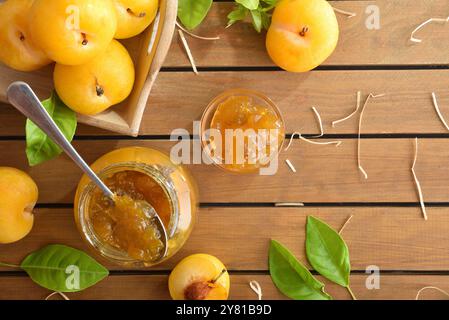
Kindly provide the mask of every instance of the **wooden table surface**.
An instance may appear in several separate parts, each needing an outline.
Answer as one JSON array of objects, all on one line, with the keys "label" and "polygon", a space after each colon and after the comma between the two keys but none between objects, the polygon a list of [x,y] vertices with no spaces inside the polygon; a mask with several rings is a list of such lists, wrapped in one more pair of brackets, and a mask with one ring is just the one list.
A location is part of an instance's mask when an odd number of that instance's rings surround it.
[{"label": "wooden table surface", "polygon": [[[380,0],[376,1],[332,1],[332,6],[357,13],[353,19],[338,14],[341,32],[339,44],[333,55],[319,69],[303,74],[286,73],[273,66],[264,49],[264,35],[258,35],[250,26],[241,23],[225,30],[226,16],[233,6],[232,0],[215,2],[209,16],[196,33],[206,36],[220,35],[221,40],[213,42],[187,38],[200,71],[199,76],[193,73],[180,41],[176,35],[163,69],[152,92],[138,139],[132,139],[80,124],[74,144],[89,163],[114,148],[132,145],[154,147],[168,152],[173,143],[169,141],[170,132],[177,127],[192,131],[192,120],[198,120],[208,101],[227,88],[240,87],[260,90],[272,98],[283,112],[289,133],[300,131],[305,134],[320,133],[310,107],[317,106],[325,125],[326,139],[342,139],[341,147],[311,145],[296,141],[288,152],[282,154],[278,173],[274,176],[233,176],[212,166],[200,165],[188,166],[199,184],[201,205],[198,222],[190,239],[183,249],[166,263],[149,270],[123,270],[108,264],[112,274],[99,284],[80,293],[68,295],[73,299],[168,299],[167,278],[172,267],[186,255],[201,252],[216,255],[227,265],[231,275],[231,299],[256,299],[248,284],[249,280],[259,280],[266,299],[284,299],[272,283],[267,268],[268,243],[273,238],[287,245],[302,261],[306,262],[304,248],[305,220],[307,215],[315,215],[338,229],[350,215],[354,216],[342,234],[349,246],[352,267],[351,286],[358,299],[413,299],[419,289],[425,286],[437,286],[449,292],[449,134],[438,118],[432,104],[431,92],[437,92],[441,111],[449,120],[449,25],[431,24],[418,33],[424,43],[414,44],[409,41],[411,31],[427,18],[448,16],[447,0]],[[14,244],[0,246],[0,259],[16,263],[29,253],[47,244],[60,243],[86,250],[75,227],[72,207],[74,191],[82,173],[65,155],[30,169],[25,158],[24,118],[7,105],[0,105],[0,165],[17,167],[27,171],[37,182],[40,192],[33,231],[23,240]],[[0,299],[41,299],[49,293],[36,285],[22,272],[0,269]],[[346,116],[355,108],[357,90],[367,93],[386,93],[384,97],[372,100],[365,111],[361,145],[363,165],[370,177],[365,181],[356,166],[358,116],[332,129],[330,121]],[[423,220],[411,171],[415,136],[421,141],[417,169],[430,218]],[[380,7],[380,30],[368,30],[365,25],[366,9],[370,4]],[[380,290],[367,290],[365,269],[372,264],[381,269]],[[327,291],[337,299],[350,299],[346,290],[325,280]],[[305,202],[304,208],[275,208],[277,202]],[[283,162],[287,157],[299,171],[294,175]],[[425,292],[422,298],[445,298],[438,292]]]}]

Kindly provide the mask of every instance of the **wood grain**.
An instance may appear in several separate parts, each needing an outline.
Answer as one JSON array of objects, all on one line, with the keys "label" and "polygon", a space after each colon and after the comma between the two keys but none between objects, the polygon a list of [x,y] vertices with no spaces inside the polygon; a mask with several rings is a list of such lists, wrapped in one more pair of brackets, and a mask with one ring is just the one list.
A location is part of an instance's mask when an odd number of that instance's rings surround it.
[{"label": "wood grain", "polygon": [[[359,207],[337,208],[329,208],[307,207],[308,208],[206,208],[200,209],[198,221],[190,238],[183,249],[174,257],[166,262],[148,270],[171,270],[183,257],[200,252],[212,254],[220,258],[229,270],[268,270],[267,258],[270,239],[276,239],[288,247],[301,261],[307,265],[304,249],[306,216],[313,215],[325,221],[338,231],[349,216],[354,215],[342,234],[349,247],[352,269],[364,271],[368,265],[376,265],[382,270],[436,270],[445,271],[449,270],[449,235],[447,231],[449,217],[447,208],[429,208],[429,221],[423,221],[418,208]],[[88,252],[89,248],[83,243],[74,222],[72,209],[37,209],[35,224],[31,234],[18,243],[0,246],[1,261],[19,263],[29,253],[49,244],[62,243]],[[116,270],[120,268],[98,257],[95,252],[90,252],[111,269]]]},{"label": "wood grain", "polygon": [[[344,117],[352,112],[356,107],[356,93],[359,89],[363,94],[363,101],[369,93],[385,93],[387,96],[371,101],[367,108],[362,129],[363,133],[448,133],[438,118],[432,103],[431,92],[436,92],[442,114],[449,120],[449,91],[445,83],[449,76],[449,70],[393,70],[388,71],[316,71],[305,74],[297,74],[282,72],[204,72],[197,76],[187,72],[161,72],[152,91],[142,122],[140,135],[169,135],[174,129],[183,128],[192,133],[193,121],[199,120],[207,104],[217,95],[226,89],[242,87],[261,91],[272,99],[281,110],[286,120],[287,133],[299,131],[305,134],[318,134],[319,128],[311,108],[315,106],[321,115],[326,133],[355,134],[358,129],[358,114],[351,119],[332,128],[331,122]],[[3,124],[0,128],[0,136],[23,136],[25,118],[10,106],[1,103],[0,108],[0,118]],[[108,135],[115,134],[97,128],[80,125],[76,135]]]},{"label": "wood grain", "polygon": [[[447,2],[443,0],[423,1],[401,0],[392,1],[386,0],[376,1],[329,1],[334,7],[353,12],[358,16],[349,19],[345,16],[337,14],[340,28],[340,37],[338,45],[334,53],[325,61],[323,65],[415,65],[448,64],[449,33],[446,25],[437,23],[424,27],[416,36],[424,40],[419,44],[409,42],[410,34],[419,24],[432,17],[447,17]],[[229,28],[225,29],[227,22],[226,16],[233,8],[233,3],[215,3],[212,10],[206,20],[195,32],[204,36],[220,36],[222,40],[214,41],[206,41],[189,38],[189,45],[198,66],[269,66],[273,65],[265,50],[265,34],[258,35],[250,24],[239,23]],[[164,66],[176,67],[181,66],[191,66],[178,37],[174,37],[172,47]],[[372,4],[378,6],[380,14],[380,29],[369,30],[365,23],[369,18],[372,11],[366,12]]]},{"label": "wood grain", "polygon": [[[357,139],[344,139],[341,147],[311,145],[297,140],[289,150],[281,153],[277,175],[271,176],[230,174],[213,165],[187,165],[199,185],[201,202],[314,202],[419,202],[410,170],[414,151],[413,139],[364,139],[361,143],[361,154],[362,164],[369,176],[368,180],[364,179],[358,169],[356,159]],[[29,168],[25,156],[25,144],[20,141],[0,141],[0,163],[4,166],[18,167],[28,172],[39,185],[39,203],[72,203],[74,192],[81,175],[80,170],[64,155],[38,166]],[[416,171],[421,183],[425,201],[432,202],[449,202],[449,173],[447,169],[449,154],[449,139],[421,139]],[[100,156],[114,149],[126,146],[139,146],[156,148],[168,153],[174,142],[139,140],[102,140],[98,141],[76,141],[75,146],[89,164]],[[293,174],[284,162],[287,157],[297,169],[297,173]]]},{"label": "wood grain", "polygon": [[[123,300],[134,299],[139,300],[170,299],[167,287],[168,276],[154,275],[145,276],[141,275],[128,275],[124,276],[111,276],[91,288],[79,293],[72,293],[67,295],[73,300],[84,299],[104,299]],[[425,286],[434,285],[449,292],[449,276],[407,275],[381,275],[380,289],[368,290],[365,285],[367,275],[351,275],[352,289],[359,300],[387,300],[391,299],[410,300],[415,299],[418,290]],[[231,282],[230,299],[237,300],[256,300],[257,296],[249,287],[248,282],[256,279],[262,287],[264,300],[270,300],[287,299],[276,288],[268,275],[253,275],[231,275]],[[26,277],[0,277],[0,300],[28,299],[43,300],[50,292],[36,285]],[[335,300],[347,300],[351,298],[345,289],[325,281],[322,277],[317,277],[326,283],[326,290]],[[436,291],[428,290],[420,294],[420,299],[448,299],[444,295]]]}]

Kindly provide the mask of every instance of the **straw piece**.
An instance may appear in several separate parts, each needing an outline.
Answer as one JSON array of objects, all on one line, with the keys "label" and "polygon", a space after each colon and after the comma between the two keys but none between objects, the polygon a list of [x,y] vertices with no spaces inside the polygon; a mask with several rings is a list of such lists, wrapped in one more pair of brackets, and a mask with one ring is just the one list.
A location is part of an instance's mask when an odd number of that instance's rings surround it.
[{"label": "straw piece", "polygon": [[341,228],[339,232],[340,236],[347,225],[351,220],[353,217],[353,215],[350,215]]},{"label": "straw piece", "polygon": [[437,100],[436,96],[434,92],[432,92],[433,104],[436,111],[439,117],[439,118],[448,131],[449,131],[449,127],[440,111]]},{"label": "straw piece", "polygon": [[332,127],[335,127],[336,124],[342,122],[343,122],[349,119],[357,113],[360,107],[361,97],[361,91],[357,91],[357,103],[356,108],[352,113],[347,116],[343,118],[332,122]]},{"label": "straw piece", "polygon": [[275,203],[274,206],[277,207],[304,207],[304,203],[296,202],[284,202],[282,203]]},{"label": "straw piece", "polygon": [[211,37],[205,37],[197,35],[191,32],[186,29],[177,21],[176,22],[176,26],[180,29],[185,33],[194,38],[202,40],[212,41],[216,40],[220,40],[220,38],[219,36]]},{"label": "straw piece", "polygon": [[302,136],[299,132],[294,132],[290,138],[290,140],[287,146],[284,150],[285,151],[287,151],[290,147],[293,141],[295,135],[298,135],[299,139],[312,144],[321,145],[326,145],[335,144],[336,146],[337,147],[341,145],[342,141],[335,141],[323,142],[319,142],[313,141],[303,137]]},{"label": "straw piece", "polygon": [[182,30],[180,29],[179,28],[178,32],[180,36],[182,42],[188,56],[190,62],[192,66],[193,70],[195,74],[198,74],[198,71],[193,57],[189,46],[187,41]]},{"label": "straw piece", "polygon": [[262,289],[260,285],[257,281],[253,280],[249,282],[250,288],[257,294],[258,298],[258,300],[262,300],[263,294]]},{"label": "straw piece", "polygon": [[432,289],[440,292],[449,297],[449,293],[437,287],[433,286],[428,286],[421,288],[417,293],[415,300],[419,300],[419,297],[421,293],[425,290]]},{"label": "straw piece", "polygon": [[291,171],[295,173],[297,172],[295,168],[292,163],[291,163],[289,159],[286,159],[285,161],[291,170]]},{"label": "straw piece", "polygon": [[370,98],[375,98],[385,96],[385,94],[381,94],[375,95],[371,92],[367,97],[361,111],[359,119],[358,137],[357,150],[357,156],[358,168],[362,173],[363,174],[365,179],[368,179],[368,176],[361,164],[361,132],[362,122],[364,111],[367,105]]},{"label": "straw piece", "polygon": [[410,38],[410,41],[417,43],[421,43],[422,41],[422,40],[415,37],[414,34],[426,25],[432,22],[443,22],[445,23],[449,21],[449,17],[445,18],[431,18],[422,23],[412,31]]},{"label": "straw piece", "polygon": [[420,183],[414,169],[417,161],[418,151],[418,138],[415,138],[415,150],[414,159],[411,170],[413,175],[418,194],[421,208],[424,219],[426,220],[428,219],[425,205],[422,190],[420,184]]},{"label": "straw piece", "polygon": [[312,136],[312,138],[318,138],[323,136],[324,134],[324,132],[322,120],[320,115],[318,111],[315,107],[312,107],[312,109],[318,122],[320,130],[320,134],[315,136]]},{"label": "straw piece", "polygon": [[351,12],[343,10],[333,7],[332,7],[335,12],[348,16],[348,18],[352,18],[352,17],[356,16],[356,13]]},{"label": "straw piece", "polygon": [[48,295],[45,299],[46,300],[48,300],[55,295],[57,295],[57,294],[61,296],[64,300],[70,300],[65,294],[61,292],[56,291]]}]

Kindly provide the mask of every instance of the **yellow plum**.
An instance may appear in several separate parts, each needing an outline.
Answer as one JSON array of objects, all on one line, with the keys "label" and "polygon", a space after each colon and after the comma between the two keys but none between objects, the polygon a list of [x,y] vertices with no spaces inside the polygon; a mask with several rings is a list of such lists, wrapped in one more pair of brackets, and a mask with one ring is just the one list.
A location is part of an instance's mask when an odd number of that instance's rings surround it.
[{"label": "yellow plum", "polygon": [[169,289],[171,297],[175,300],[227,300],[229,295],[230,279],[225,267],[221,261],[215,257],[207,254],[194,254],[183,259],[172,271],[169,277]]},{"label": "yellow plum", "polygon": [[28,22],[28,15],[34,0],[8,0],[5,2],[0,3],[0,61],[12,68],[21,71],[32,71],[40,68],[45,65],[49,64],[51,61],[46,55],[32,40],[30,34],[30,30]]},{"label": "yellow plum", "polygon": [[91,115],[96,114],[103,111],[111,106],[119,103],[128,97],[133,88],[135,73],[133,62],[125,47],[116,40],[113,40],[104,52],[87,63],[82,65],[71,66],[59,64],[56,64],[54,72],[54,82],[55,88],[60,98],[69,107],[80,114]]},{"label": "yellow plum", "polygon": [[152,23],[156,16],[158,8],[158,0],[113,0],[116,9],[117,17],[117,30],[115,36],[116,39],[121,39],[133,37],[141,33]]},{"label": "yellow plum", "polygon": [[333,9],[327,1],[323,0],[281,0],[276,7],[273,14],[271,24],[267,33],[266,46],[269,55],[275,64],[288,71],[297,72],[303,72],[308,71],[316,67],[325,61],[332,53],[337,45],[339,34],[339,29],[337,19]]},{"label": "yellow plum", "polygon": [[32,211],[37,200],[38,196],[38,189],[34,181],[24,171],[9,167],[0,167],[0,244],[5,244],[15,242],[26,236],[32,230],[34,218]]},{"label": "yellow plum", "polygon": [[78,65],[86,63],[105,50],[113,38],[116,31],[117,21],[115,9],[111,0],[35,0],[31,8],[29,19],[33,41],[53,60],[61,64],[72,65]]}]

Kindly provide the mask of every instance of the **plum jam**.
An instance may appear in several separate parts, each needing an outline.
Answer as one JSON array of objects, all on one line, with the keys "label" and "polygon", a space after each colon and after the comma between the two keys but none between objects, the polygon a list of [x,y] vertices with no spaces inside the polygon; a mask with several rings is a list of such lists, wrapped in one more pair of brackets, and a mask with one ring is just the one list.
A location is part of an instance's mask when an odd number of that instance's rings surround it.
[{"label": "plum jam", "polygon": [[[203,147],[207,146],[209,154],[216,164],[227,170],[242,173],[253,172],[262,167],[276,154],[277,155],[284,141],[285,135],[284,121],[279,111],[272,101],[258,92],[248,90],[236,89],[224,93],[213,100],[204,113],[201,126]],[[216,142],[217,137],[222,141]],[[207,131],[208,129],[208,134],[203,134]]]},{"label": "plum jam", "polygon": [[[114,205],[87,176],[83,176],[78,186],[75,198],[75,220],[81,235],[88,245],[101,255],[116,264],[128,267],[148,267],[164,261],[172,256],[182,247],[189,236],[196,220],[197,198],[197,190],[195,182],[187,170],[182,166],[174,164],[167,155],[154,149],[137,147],[129,147],[115,150],[106,154],[93,163],[91,167],[97,174],[115,194]],[[159,215],[164,225],[167,236],[167,244],[165,248],[157,223],[153,210]],[[161,257],[161,251],[167,253]]]},{"label": "plum jam", "polygon": [[166,228],[168,228],[171,214],[171,206],[167,195],[162,188],[151,177],[139,172],[128,170],[115,173],[104,179],[105,183],[115,195],[113,204],[103,193],[100,189],[95,189],[89,204],[90,219],[95,233],[103,242],[118,249],[126,251],[131,258],[144,261],[154,261],[158,259],[165,249],[154,217],[143,209],[141,202],[145,201],[150,204],[161,218]]}]

